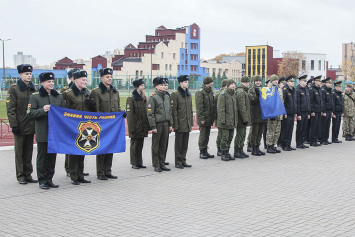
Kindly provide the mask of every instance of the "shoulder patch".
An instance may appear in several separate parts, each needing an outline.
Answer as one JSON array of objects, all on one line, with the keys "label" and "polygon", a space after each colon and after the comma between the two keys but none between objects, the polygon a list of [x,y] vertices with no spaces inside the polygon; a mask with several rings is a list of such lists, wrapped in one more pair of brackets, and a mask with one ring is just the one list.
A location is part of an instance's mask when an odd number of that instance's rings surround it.
[{"label": "shoulder patch", "polygon": [[150,95],[151,97],[157,94],[155,93],[154,93]]},{"label": "shoulder patch", "polygon": [[39,92],[36,92],[31,95],[34,95],[39,94]]},{"label": "shoulder patch", "polygon": [[128,96],[131,97],[133,97],[133,95]]},{"label": "shoulder patch", "polygon": [[67,93],[73,90],[71,88],[67,90],[62,93]]},{"label": "shoulder patch", "polygon": [[283,88],[283,90],[286,90],[286,88]]},{"label": "shoulder patch", "polygon": [[99,87],[95,87],[97,88],[92,89],[92,91],[99,89]]},{"label": "shoulder patch", "polygon": [[16,86],[18,84],[11,84],[11,86]]}]

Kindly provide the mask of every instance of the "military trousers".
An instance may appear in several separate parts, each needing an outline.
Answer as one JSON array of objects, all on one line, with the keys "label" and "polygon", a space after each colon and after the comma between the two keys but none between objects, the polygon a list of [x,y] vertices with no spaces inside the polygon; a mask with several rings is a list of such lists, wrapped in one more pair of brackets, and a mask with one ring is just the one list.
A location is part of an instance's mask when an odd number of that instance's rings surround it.
[{"label": "military trousers", "polygon": [[175,132],[175,145],[174,149],[175,153],[175,165],[187,164],[186,163],[186,156],[188,148],[189,136],[189,132]]},{"label": "military trousers", "polygon": [[249,135],[249,144],[252,146],[260,146],[260,144],[264,129],[264,124],[266,123],[253,123],[251,127],[250,126]]},{"label": "military trousers", "polygon": [[66,167],[64,167],[66,172],[68,173],[69,171],[69,166],[68,168],[69,160],[69,156],[67,153],[65,156],[65,164],[64,162],[65,166]]},{"label": "military trousers", "polygon": [[322,130],[320,120],[321,116],[321,112],[317,112],[316,111],[315,116],[311,116],[310,120],[311,120],[310,124],[309,137],[309,142],[312,144],[314,144],[318,142],[318,135],[321,130]]},{"label": "military trousers", "polygon": [[113,153],[108,153],[110,154],[105,154],[97,155],[96,158],[96,162],[97,176],[108,175],[112,174],[111,173],[113,157]]},{"label": "military trousers", "polygon": [[250,145],[251,140],[250,140],[252,136],[252,126],[254,125],[251,125],[249,129],[249,131],[247,139],[247,144]]},{"label": "military trousers", "polygon": [[283,126],[282,127],[283,130],[280,135],[282,144],[282,147],[286,147],[291,146],[293,132],[295,115],[293,114],[287,114],[287,118],[284,117],[283,121],[282,122]]},{"label": "military trousers", "polygon": [[296,145],[299,146],[303,144],[305,142],[306,132],[308,121],[308,112],[302,112],[297,116],[301,116],[301,120],[297,120],[296,138]]},{"label": "military trousers", "polygon": [[305,141],[309,141],[310,137],[309,139],[310,133],[310,129],[311,119],[307,119],[306,126],[305,134],[304,139]]},{"label": "military trousers", "polygon": [[234,141],[234,148],[243,148],[244,146],[245,139],[246,135],[246,127],[237,127],[236,131],[236,135]]},{"label": "military trousers", "polygon": [[280,134],[281,126],[281,120],[274,119],[276,120],[268,120],[267,125],[266,143],[267,146],[275,145],[277,142]]},{"label": "military trousers", "polygon": [[211,126],[204,126],[200,125],[199,127],[199,131],[200,131],[198,144],[199,146],[199,150],[206,149],[208,148],[208,144],[210,135]]},{"label": "military trousers", "polygon": [[285,126],[284,122],[285,118],[283,115],[283,120],[281,121],[280,134],[278,138],[277,145],[282,145],[282,140],[285,135],[285,131],[284,126]]},{"label": "military trousers", "polygon": [[340,128],[341,120],[342,113],[340,112],[334,112],[335,118],[332,118],[332,142],[337,141],[338,139],[339,132]]},{"label": "military trousers", "polygon": [[151,150],[152,156],[152,163],[153,167],[161,167],[165,166],[164,161],[165,161],[168,143],[169,131],[169,127],[168,122],[164,122],[162,123],[157,123],[156,125],[157,133],[153,133],[152,136],[152,146]]},{"label": "military trousers", "polygon": [[130,161],[131,165],[143,165],[142,156],[142,151],[144,143],[144,137],[140,138],[131,138],[130,141]]},{"label": "military trousers", "polygon": [[265,150],[266,148],[266,142],[267,128],[267,123],[264,123],[263,137],[264,145]]},{"label": "military trousers", "polygon": [[84,169],[84,160],[85,156],[83,155],[69,155],[69,171],[71,179],[72,180],[84,179],[83,171]]},{"label": "military trousers", "polygon": [[221,139],[220,148],[222,151],[229,150],[231,145],[232,139],[233,141],[234,132],[234,128],[232,129],[220,128],[221,132]]},{"label": "military trousers", "polygon": [[220,144],[221,138],[220,139],[221,133],[220,135],[221,132],[219,128],[218,127],[218,132],[216,140],[216,144],[217,148],[220,148]]},{"label": "military trousers", "polygon": [[40,185],[41,184],[46,184],[51,182],[55,172],[56,156],[58,155],[55,153],[47,153],[48,142],[37,142],[37,156],[36,163],[37,173],[37,177]]},{"label": "military trousers", "polygon": [[14,134],[14,144],[15,158],[16,172],[16,176],[18,181],[25,179],[27,180],[32,179],[31,175],[33,171],[32,161],[33,147],[34,135],[22,135]]},{"label": "military trousers", "polygon": [[326,141],[328,141],[329,137],[330,126],[331,120],[331,116],[332,112],[330,111],[326,111],[326,116],[321,116],[320,123],[321,121],[321,130],[319,135],[319,139],[321,142]]},{"label": "military trousers", "polygon": [[349,135],[352,136],[352,131],[353,133],[354,127],[355,117],[353,116],[344,116],[343,119],[343,132],[345,135]]}]

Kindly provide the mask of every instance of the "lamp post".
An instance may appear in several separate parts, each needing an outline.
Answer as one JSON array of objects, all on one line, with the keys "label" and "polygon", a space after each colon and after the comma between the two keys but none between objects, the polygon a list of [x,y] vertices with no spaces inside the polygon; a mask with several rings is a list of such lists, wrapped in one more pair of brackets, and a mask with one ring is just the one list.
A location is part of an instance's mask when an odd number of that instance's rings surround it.
[{"label": "lamp post", "polygon": [[[12,40],[10,39],[4,40],[0,39],[1,42],[2,40],[3,46],[3,80],[5,80],[5,64],[4,49],[4,42],[7,41]],[[2,100],[2,86],[3,82],[1,79],[0,92],[0,96]]]}]

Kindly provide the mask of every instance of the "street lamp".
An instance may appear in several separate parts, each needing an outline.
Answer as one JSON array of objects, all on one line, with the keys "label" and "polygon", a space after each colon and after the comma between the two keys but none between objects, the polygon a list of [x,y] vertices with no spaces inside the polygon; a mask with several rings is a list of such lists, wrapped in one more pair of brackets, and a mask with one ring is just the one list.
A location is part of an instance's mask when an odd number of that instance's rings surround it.
[{"label": "street lamp", "polygon": [[[4,40],[0,39],[1,42],[2,40],[3,46],[3,80],[5,80],[5,64],[4,49],[4,42],[7,41],[12,40],[10,39]],[[2,100],[2,87],[3,81],[1,79],[0,91],[0,95]]]}]

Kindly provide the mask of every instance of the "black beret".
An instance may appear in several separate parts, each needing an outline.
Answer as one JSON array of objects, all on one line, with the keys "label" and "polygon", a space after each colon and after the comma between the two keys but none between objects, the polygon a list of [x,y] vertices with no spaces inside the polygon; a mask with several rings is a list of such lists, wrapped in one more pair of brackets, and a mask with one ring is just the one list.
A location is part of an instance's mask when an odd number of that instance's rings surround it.
[{"label": "black beret", "polygon": [[281,77],[280,79],[279,77],[278,83],[280,84],[282,82],[286,82],[286,77]]},{"label": "black beret", "polygon": [[341,86],[339,85],[343,82],[341,81],[336,82],[332,83],[336,86]]},{"label": "black beret", "polygon": [[307,80],[307,75],[304,75],[298,78],[300,80]]},{"label": "black beret", "polygon": [[169,82],[167,78],[157,77],[153,79],[153,86],[155,87],[157,85],[162,84],[164,83],[169,84]]},{"label": "black beret", "polygon": [[74,80],[82,77],[87,77],[87,72],[83,70],[84,71],[78,71],[73,73],[73,78]]},{"label": "black beret", "polygon": [[101,77],[105,75],[109,75],[108,74],[112,75],[113,74],[113,70],[110,68],[103,68],[99,70],[100,76]]},{"label": "black beret", "polygon": [[188,75],[182,75],[177,78],[179,83],[181,83],[179,82],[189,81],[189,79]]},{"label": "black beret", "polygon": [[315,82],[316,81],[321,81],[321,75],[318,76],[313,78]]},{"label": "black beret", "polygon": [[135,88],[139,87],[140,85],[145,84],[145,83],[143,79],[137,79],[132,82],[132,83]]},{"label": "black beret", "polygon": [[40,73],[38,77],[40,82],[43,82],[49,80],[54,80],[55,78],[55,76],[53,72],[44,72]]},{"label": "black beret", "polygon": [[295,81],[293,80],[297,77],[295,75],[291,75],[287,77],[286,80],[287,81]]},{"label": "black beret", "polygon": [[69,79],[73,77],[73,73],[77,71],[80,71],[80,69],[76,68],[72,68],[74,69],[69,70],[67,74]]},{"label": "black beret", "polygon": [[19,75],[20,73],[31,72],[33,71],[33,69],[32,65],[28,64],[22,64],[17,66],[18,71]]},{"label": "black beret", "polygon": [[322,80],[323,83],[330,82],[331,82],[331,77],[328,77]]}]

